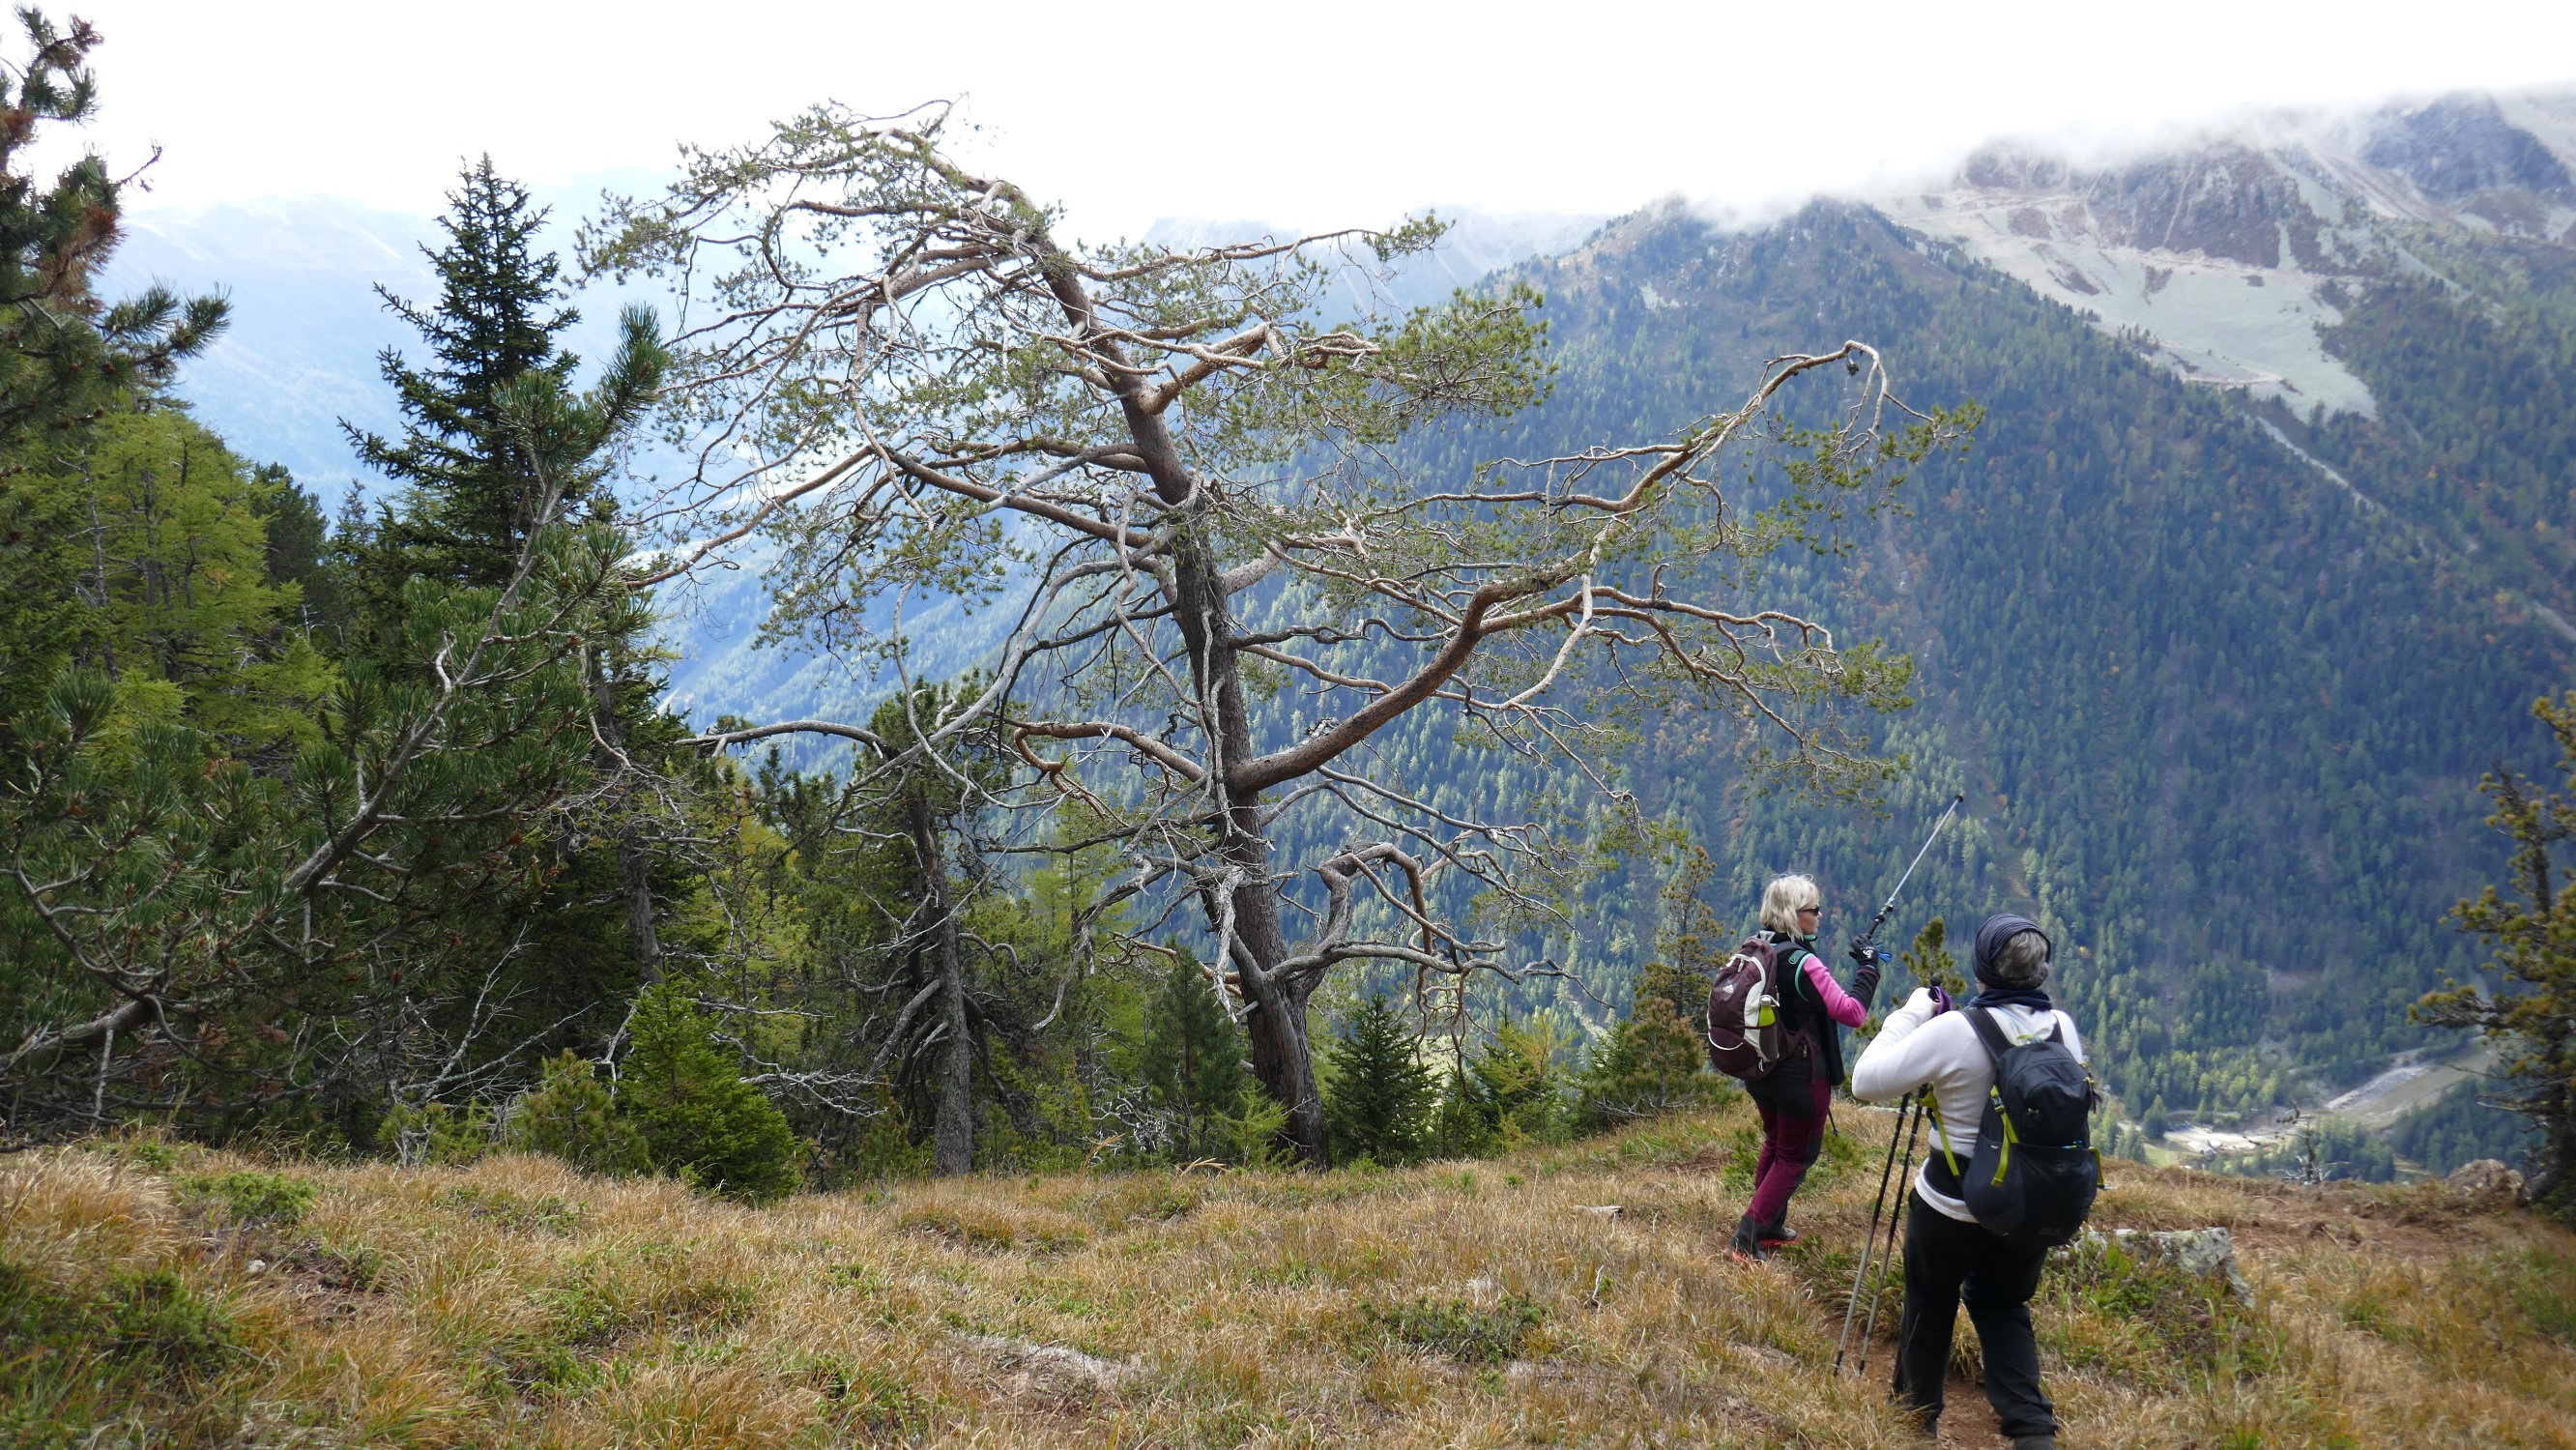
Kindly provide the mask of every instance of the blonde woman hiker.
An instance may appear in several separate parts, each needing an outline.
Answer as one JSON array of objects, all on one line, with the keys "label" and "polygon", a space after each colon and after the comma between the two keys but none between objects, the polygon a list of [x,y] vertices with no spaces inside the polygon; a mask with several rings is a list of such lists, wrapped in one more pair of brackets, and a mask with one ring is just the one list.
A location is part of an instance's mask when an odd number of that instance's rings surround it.
[{"label": "blonde woman hiker", "polygon": [[1786,1046],[1781,1059],[1766,1073],[1745,1083],[1762,1124],[1762,1141],[1754,1172],[1755,1192],[1729,1248],[1738,1261],[1759,1261],[1773,1247],[1798,1237],[1784,1223],[1789,1201],[1820,1153],[1831,1093],[1845,1076],[1839,1029],[1864,1023],[1881,976],[1875,960],[1862,964],[1847,992],[1815,949],[1824,911],[1820,890],[1809,876],[1791,874],[1773,879],[1764,891],[1761,916],[1762,939],[1771,945],[1776,969],[1770,988]]}]

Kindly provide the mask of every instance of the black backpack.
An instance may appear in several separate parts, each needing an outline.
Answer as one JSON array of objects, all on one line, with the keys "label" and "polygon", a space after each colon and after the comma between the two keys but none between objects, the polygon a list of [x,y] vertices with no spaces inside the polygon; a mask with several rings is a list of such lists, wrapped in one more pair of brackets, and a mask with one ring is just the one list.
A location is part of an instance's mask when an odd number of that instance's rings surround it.
[{"label": "black backpack", "polygon": [[1994,1066],[1994,1077],[1977,1142],[1960,1183],[1961,1197],[1981,1226],[2015,1244],[2054,1247],[2074,1241],[2085,1222],[2100,1184],[2100,1162],[2089,1141],[2089,1119],[2096,1095],[2088,1072],[2061,1040],[2062,1030],[2053,1023],[2046,1037],[2018,1045],[2010,1044],[1987,1010],[1973,1007],[1964,1010]]}]

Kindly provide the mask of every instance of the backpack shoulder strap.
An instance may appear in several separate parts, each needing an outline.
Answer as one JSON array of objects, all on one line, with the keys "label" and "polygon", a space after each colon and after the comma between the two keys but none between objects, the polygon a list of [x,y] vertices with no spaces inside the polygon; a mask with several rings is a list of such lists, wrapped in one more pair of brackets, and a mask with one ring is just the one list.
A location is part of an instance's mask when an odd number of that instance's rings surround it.
[{"label": "backpack shoulder strap", "polygon": [[1973,1006],[1963,1009],[1982,1046],[1989,1056],[1997,1072],[2001,1070],[2001,1060],[2010,1047],[1999,1026],[1994,1022],[1988,1009]]}]

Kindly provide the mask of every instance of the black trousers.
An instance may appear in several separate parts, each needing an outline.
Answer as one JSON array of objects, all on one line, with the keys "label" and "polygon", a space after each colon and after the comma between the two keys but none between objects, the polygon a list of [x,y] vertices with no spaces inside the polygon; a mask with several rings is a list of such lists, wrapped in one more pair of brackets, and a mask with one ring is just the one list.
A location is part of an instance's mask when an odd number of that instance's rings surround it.
[{"label": "black trousers", "polygon": [[2041,1388],[2039,1356],[2028,1305],[2038,1285],[2046,1255],[2045,1248],[2017,1248],[1982,1227],[1947,1217],[1910,1192],[1903,1258],[1905,1296],[1899,1327],[1894,1389],[1897,1400],[1933,1420],[1941,1411],[1958,1305],[1964,1300],[1982,1348],[1986,1393],[2005,1437],[2055,1433],[2053,1406]]}]

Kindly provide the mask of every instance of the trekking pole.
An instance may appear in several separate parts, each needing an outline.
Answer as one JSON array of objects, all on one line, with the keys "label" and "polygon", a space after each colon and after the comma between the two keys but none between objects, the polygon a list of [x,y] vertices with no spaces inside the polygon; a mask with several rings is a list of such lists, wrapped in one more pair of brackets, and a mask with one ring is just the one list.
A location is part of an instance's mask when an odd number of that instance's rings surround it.
[{"label": "trekking pole", "polygon": [[[1871,1297],[1870,1310],[1864,1325],[1860,1357],[1854,1372],[1865,1374],[1869,1346],[1874,1334],[1875,1318],[1896,1253],[1899,1229],[1905,1215],[1901,1206],[1888,1218],[1888,1233],[1885,1250],[1879,1255],[1880,1281]],[[1913,1125],[1907,1136],[1898,1183],[1901,1197],[1912,1193],[1907,1181],[1911,1175],[1914,1147],[1926,1116],[1937,1109],[1937,1103],[1917,1098]]]},{"label": "trekking pole", "polygon": [[1864,946],[1873,944],[1878,933],[1894,910],[1898,898],[1911,875],[1936,841],[1947,821],[1964,801],[1964,792],[1958,792],[1937,820],[1931,832],[1872,921],[1867,931],[1855,945]]},{"label": "trekking pole", "polygon": [[1869,1228],[1865,1238],[1837,1347],[1835,1370],[1838,1374],[1843,1364],[1852,1324],[1877,1240],[1880,1220],[1897,1157],[1899,1140],[1905,1136],[1909,1113],[1917,1108],[1911,1097],[1900,1105],[1898,1122],[1894,1125]]}]

